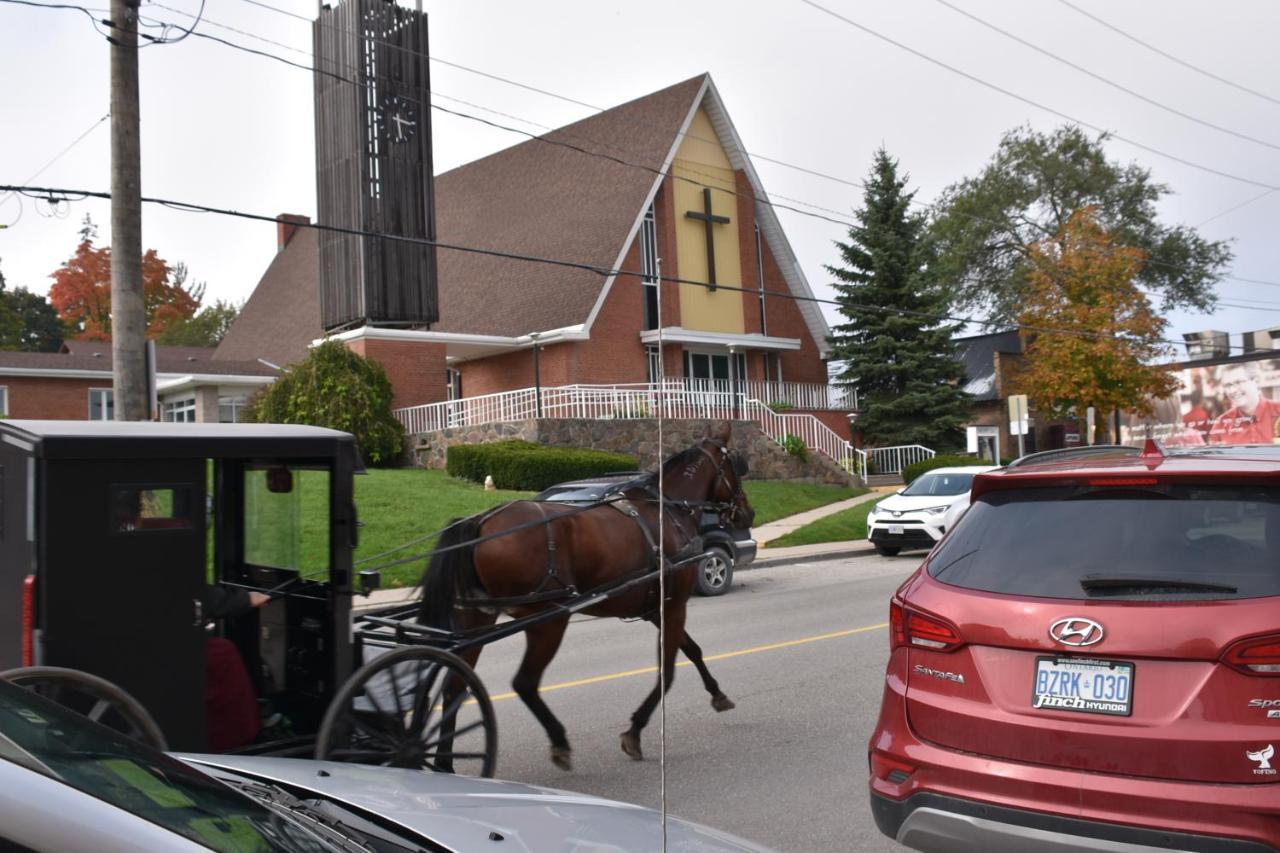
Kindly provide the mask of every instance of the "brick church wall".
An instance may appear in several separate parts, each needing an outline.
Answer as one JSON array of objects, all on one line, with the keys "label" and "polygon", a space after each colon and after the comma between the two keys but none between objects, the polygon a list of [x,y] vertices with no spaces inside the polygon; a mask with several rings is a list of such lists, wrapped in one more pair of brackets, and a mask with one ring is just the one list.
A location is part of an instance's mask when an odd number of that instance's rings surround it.
[{"label": "brick church wall", "polygon": [[447,398],[445,348],[443,344],[414,341],[379,340],[375,338],[360,338],[348,342],[349,348],[356,353],[380,362],[386,371],[393,391],[392,409],[443,401]]},{"label": "brick church wall", "polygon": [[0,386],[8,387],[8,411],[2,414],[11,419],[87,420],[89,415],[89,389],[113,389],[111,374],[105,374],[100,378],[89,379],[79,378],[59,378],[20,376],[0,376]]}]

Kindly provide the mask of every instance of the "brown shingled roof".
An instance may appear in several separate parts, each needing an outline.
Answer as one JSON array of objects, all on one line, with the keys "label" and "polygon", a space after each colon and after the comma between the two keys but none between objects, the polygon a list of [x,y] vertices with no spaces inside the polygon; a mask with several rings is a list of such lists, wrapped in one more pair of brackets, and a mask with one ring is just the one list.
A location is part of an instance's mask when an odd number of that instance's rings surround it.
[{"label": "brown shingled roof", "polygon": [[[575,261],[609,269],[615,263],[641,210],[662,166],[706,78],[699,76],[632,101],[437,176],[435,182],[438,238],[441,242],[526,255]],[[434,330],[490,335],[513,336],[585,323],[605,281],[593,272],[439,249],[440,319]],[[272,263],[215,354],[216,360],[264,358],[281,366],[304,358],[310,341],[321,336],[316,231],[303,227]],[[543,140],[577,146],[606,156],[586,154]],[[612,156],[641,167],[614,162]]]},{"label": "brown shingled roof", "polygon": [[[70,347],[61,352],[52,353],[0,351],[0,374],[7,368],[26,370],[88,370],[110,372],[113,364],[111,342],[72,342],[80,345]],[[157,372],[169,374],[266,375],[274,375],[278,372],[256,361],[212,361],[212,348],[178,347],[162,347],[157,347]]]},{"label": "brown shingled roof", "polygon": [[311,342],[322,334],[318,276],[318,231],[303,227],[297,230],[283,249],[277,253],[259,283],[222,340],[214,356],[215,362],[265,360],[281,367],[303,360]]},{"label": "brown shingled roof", "polygon": [[[615,263],[693,103],[706,75],[700,76],[614,108],[436,177],[438,235],[441,242],[585,263],[609,269]],[[592,272],[440,249],[438,253],[441,302],[437,330],[509,336],[585,323],[605,280]],[[591,156],[544,140],[582,147],[607,156]],[[612,156],[646,168],[613,162]]]}]

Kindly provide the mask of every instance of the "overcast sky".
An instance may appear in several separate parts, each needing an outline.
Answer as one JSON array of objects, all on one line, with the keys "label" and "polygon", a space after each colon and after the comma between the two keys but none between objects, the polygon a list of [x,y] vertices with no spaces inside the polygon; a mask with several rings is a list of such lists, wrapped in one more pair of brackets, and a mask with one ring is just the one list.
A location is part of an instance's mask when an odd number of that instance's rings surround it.
[{"label": "overcast sky", "polygon": [[[592,109],[451,67],[446,61],[517,81],[596,107],[610,107],[708,70],[747,148],[753,153],[851,181],[864,178],[877,145],[899,159],[924,203],[988,161],[1004,131],[1021,123],[1048,131],[1063,119],[957,75],[795,0],[760,2],[512,2],[429,2],[433,93],[438,104],[536,133],[592,114]],[[1175,191],[1161,206],[1165,221],[1201,225],[1204,236],[1235,241],[1232,275],[1276,284],[1225,281],[1218,291],[1224,301],[1252,307],[1171,316],[1170,336],[1209,327],[1236,333],[1280,325],[1280,191],[1230,210],[1280,184],[1280,80],[1273,41],[1280,28],[1280,4],[1231,0],[1209,3],[1071,0],[1075,5],[1168,53],[1275,101],[1217,82],[1136,45],[1056,0],[964,2],[965,10],[1098,74],[1175,109],[1268,144],[1247,141],[1153,107],[1022,46],[932,0],[877,3],[819,0],[823,6],[931,57],[1058,111],[1187,161],[1264,185],[1228,179],[1113,139],[1107,149],[1115,160],[1139,162]],[[316,214],[311,73],[201,39],[141,50],[143,194],[267,214]],[[107,45],[83,13],[0,5],[0,183],[22,183],[88,129],[95,129],[31,183],[109,191],[108,125],[108,66]],[[142,239],[169,261],[185,261],[212,298],[246,299],[276,250],[274,225],[146,207]],[[10,283],[46,292],[50,274],[74,251],[80,219],[89,212],[108,239],[106,202],[79,201],[51,216],[45,204],[9,198],[0,209],[0,268]],[[207,0],[200,30],[309,65],[310,27],[305,21],[241,0]],[[757,159],[756,168],[771,195],[846,214],[862,201],[859,188]],[[522,141],[523,136],[433,111],[436,167],[442,171]],[[815,292],[831,296],[825,271],[844,226],[782,210],[779,214]],[[200,0],[143,2],[144,20],[189,23]],[[313,17],[316,6],[301,0],[263,0],[294,15]]]}]

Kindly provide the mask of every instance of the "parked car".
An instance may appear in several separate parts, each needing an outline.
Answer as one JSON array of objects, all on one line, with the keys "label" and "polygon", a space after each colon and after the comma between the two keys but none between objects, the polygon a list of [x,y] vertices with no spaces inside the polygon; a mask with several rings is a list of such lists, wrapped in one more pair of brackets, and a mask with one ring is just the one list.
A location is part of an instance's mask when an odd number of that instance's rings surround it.
[{"label": "parked car", "polygon": [[[0,850],[101,851],[288,851],[294,853],[503,850],[507,840],[512,850],[664,850],[661,814],[648,808],[523,784],[411,770],[285,758],[225,755],[167,756],[19,687],[0,681]],[[667,849],[728,853],[743,853],[765,849],[722,832],[675,818],[667,818]]]},{"label": "parked car", "polygon": [[976,475],[970,509],[891,599],[890,654],[879,720],[869,744],[871,808],[881,832],[919,850],[1113,850],[1280,851],[1280,647],[1280,448],[1207,448],[1166,454],[1152,443],[1138,455],[1096,455],[1026,464]]},{"label": "parked car", "polygon": [[871,509],[868,518],[868,537],[879,554],[892,557],[905,549],[931,548],[969,507],[969,490],[975,474],[995,470],[995,466],[959,466],[933,469],[922,474],[894,495],[881,501]]},{"label": "parked car", "polygon": [[[714,512],[704,512],[701,532],[708,554],[699,564],[696,579],[696,590],[700,595],[711,596],[722,595],[730,589],[735,568],[742,568],[755,561],[757,545],[749,528],[734,528]],[[535,500],[561,502],[578,505],[594,503],[619,486],[643,476],[645,472],[621,472],[616,474],[567,482],[551,486],[535,496]]]}]

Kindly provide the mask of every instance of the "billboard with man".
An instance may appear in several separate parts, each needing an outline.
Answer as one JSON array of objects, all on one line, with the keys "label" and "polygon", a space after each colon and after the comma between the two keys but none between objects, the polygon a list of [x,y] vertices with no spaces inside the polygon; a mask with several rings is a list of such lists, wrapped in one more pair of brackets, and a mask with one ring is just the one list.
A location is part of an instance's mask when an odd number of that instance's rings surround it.
[{"label": "billboard with man", "polygon": [[1280,443],[1280,358],[1264,358],[1210,365],[1185,367],[1175,372],[1180,381],[1179,391],[1173,396],[1153,401],[1153,413],[1142,418],[1131,413],[1122,423],[1122,442],[1129,444],[1140,444],[1148,437],[1157,439],[1170,446],[1265,444]]}]

